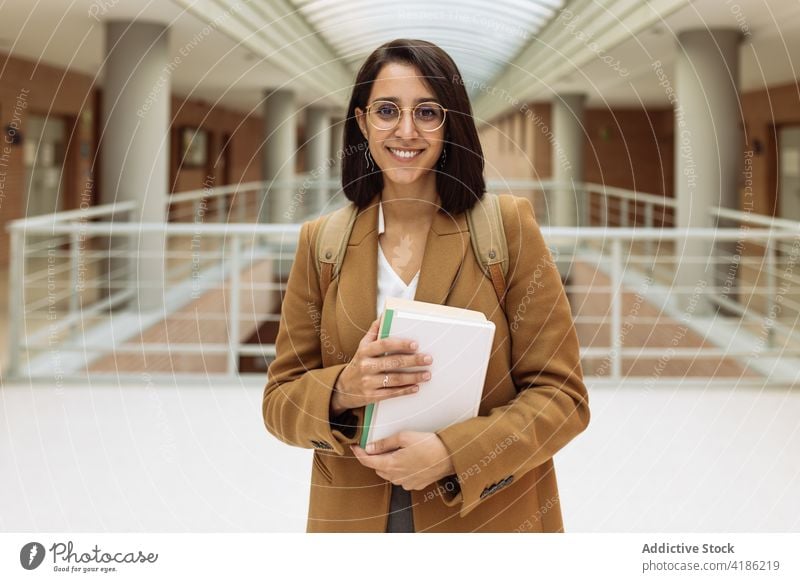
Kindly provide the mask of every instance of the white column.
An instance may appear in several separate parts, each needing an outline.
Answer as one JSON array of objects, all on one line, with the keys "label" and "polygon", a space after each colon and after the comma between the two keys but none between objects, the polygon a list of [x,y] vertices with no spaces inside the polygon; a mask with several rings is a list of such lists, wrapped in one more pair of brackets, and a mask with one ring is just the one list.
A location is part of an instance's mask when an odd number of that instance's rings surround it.
[{"label": "white column", "polygon": [[585,139],[584,116],[585,94],[559,94],[554,96],[552,103],[552,119],[554,136],[552,160],[554,178],[560,186],[555,190],[550,211],[552,217],[551,224],[555,226],[576,226],[580,224],[580,213],[583,209],[584,198],[580,189],[584,174],[583,152]]},{"label": "white column", "polygon": [[[709,210],[716,206],[738,208],[738,178],[742,148],[738,94],[739,62],[738,52],[741,35],[738,29],[697,29],[679,33],[675,71],[675,173],[676,223],[678,227],[708,228],[714,225]],[[709,314],[712,308],[705,300],[704,287],[712,285],[713,264],[698,263],[687,260],[708,257],[711,247],[708,241],[692,241],[687,239],[679,242],[675,250],[678,259],[675,284],[692,288],[679,294],[680,305],[698,315]]]},{"label": "white column", "polygon": [[283,223],[296,222],[297,212],[300,208],[295,197],[295,189],[288,185],[295,177],[295,159],[297,144],[297,115],[293,91],[282,89],[275,90],[267,89],[265,93],[263,110],[264,116],[264,145],[262,149],[262,175],[267,187],[260,204],[260,222]]},{"label": "white column", "polygon": [[332,155],[335,159],[335,163],[332,169],[332,175],[337,177],[341,176],[341,167],[343,156],[343,145],[345,120],[341,117],[337,117],[332,120],[331,127],[331,147]]},{"label": "white column", "polygon": [[[309,107],[306,112],[306,166],[305,171],[310,174],[309,178],[313,180],[326,181],[330,179],[330,169],[333,163],[331,152],[331,121],[330,112],[324,107]],[[305,192],[304,200],[308,201],[306,208],[310,214],[317,214],[324,212],[329,200],[329,189],[325,186],[312,188]]]},{"label": "white column", "polygon": [[[102,181],[101,202],[106,203],[132,200],[138,202],[138,209],[132,216],[133,221],[164,223],[167,217],[170,101],[170,74],[167,25],[158,23],[134,21],[107,21],[106,26],[106,58],[103,72],[101,170]],[[132,259],[130,265],[138,294],[133,304],[136,309],[163,309],[165,272],[164,261],[165,239],[163,235],[148,232],[130,236],[129,242]],[[111,269],[120,268],[120,261],[114,261]],[[119,238],[114,237],[115,246],[120,244]]]}]

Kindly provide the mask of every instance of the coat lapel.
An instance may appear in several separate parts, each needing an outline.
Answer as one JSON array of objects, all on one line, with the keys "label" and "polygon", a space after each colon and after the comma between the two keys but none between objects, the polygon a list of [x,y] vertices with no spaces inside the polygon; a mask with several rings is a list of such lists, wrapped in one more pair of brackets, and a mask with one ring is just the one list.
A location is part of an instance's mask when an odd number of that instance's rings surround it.
[{"label": "coat lapel", "polygon": [[[356,219],[340,272],[336,304],[336,326],[341,343],[340,349],[351,359],[370,325],[379,315],[377,311],[378,207],[379,198],[377,194],[367,207],[360,211]],[[453,216],[440,209],[435,215],[426,240],[415,300],[445,305],[457,276],[460,272],[470,240],[465,213]]]}]

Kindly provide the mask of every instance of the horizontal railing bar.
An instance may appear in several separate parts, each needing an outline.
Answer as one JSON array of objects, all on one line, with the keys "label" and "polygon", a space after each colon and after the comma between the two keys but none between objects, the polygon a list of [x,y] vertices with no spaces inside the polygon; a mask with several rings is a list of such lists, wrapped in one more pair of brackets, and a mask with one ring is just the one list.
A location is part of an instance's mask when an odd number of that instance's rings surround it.
[{"label": "horizontal railing bar", "polygon": [[[286,290],[286,283],[264,283],[258,285],[269,285],[269,287],[249,286],[242,286],[241,292],[260,291],[279,291]],[[197,283],[193,289],[199,292],[214,291],[227,291],[229,286],[228,284],[223,285],[215,284]],[[121,282],[101,285],[83,285],[83,289],[130,289],[131,285]],[[37,300],[37,305],[29,304],[25,305],[25,314],[41,310],[43,306],[39,305]],[[135,288],[142,289],[163,289],[162,285],[155,283],[151,284],[140,284]],[[46,297],[48,303],[54,300],[52,298]],[[47,286],[38,286],[37,289],[45,289]],[[65,292],[72,292],[65,289]]]},{"label": "horizontal railing bar", "polygon": [[[52,257],[70,259],[74,256],[79,256],[86,259],[105,258],[133,258],[141,256],[137,250],[124,249],[108,252],[100,250],[94,251],[82,251],[77,255],[68,250],[42,254],[26,253],[26,257],[50,258]],[[159,255],[168,258],[225,258],[231,256],[225,252],[206,250],[202,251],[182,250],[168,250],[163,252],[158,251]],[[653,256],[625,254],[624,259],[626,264],[649,264],[655,259],[664,262],[678,260],[682,261],[687,258],[679,255],[666,255],[658,254]],[[761,265],[771,262],[779,266],[783,264],[794,264],[791,260],[779,257],[771,261],[767,255],[760,257],[743,257],[737,260],[740,264]],[[730,265],[731,259],[727,257],[704,257],[693,257],[692,260],[701,261],[710,265]],[[258,252],[257,258],[285,258],[286,252]],[[800,264],[800,256],[798,256],[797,264]],[[567,253],[566,257],[573,257]]]},{"label": "horizontal railing bar", "polygon": [[[187,343],[162,343],[120,344],[111,346],[107,343],[102,344],[65,342],[58,345],[59,351],[74,352],[96,351],[102,354],[125,353],[194,354],[200,355],[219,354],[229,354],[231,347],[226,343],[209,343],[205,344]],[[30,342],[20,344],[23,349],[35,353],[46,351],[50,351],[54,348],[48,344],[38,345]],[[247,351],[247,355],[274,355],[274,348],[269,351],[270,344],[263,344]],[[233,349],[242,348],[245,344],[240,344]]]},{"label": "horizontal railing bar", "polygon": [[[647,388],[673,391],[677,388],[699,388],[705,390],[720,390],[729,391],[732,387],[738,389],[793,388],[797,385],[788,380],[745,377],[732,378],[728,377],[713,378],[703,377],[673,377],[667,376],[655,377],[651,374],[639,375],[629,373],[620,378],[613,378],[608,376],[586,375],[587,386],[604,390],[617,390],[621,387],[641,388],[643,381],[647,381]],[[199,386],[220,386],[224,382],[230,382],[230,386],[239,388],[243,385],[263,387],[265,371],[233,373],[223,372],[187,372],[183,373],[148,371],[148,385],[175,389],[177,376],[188,385]],[[93,385],[126,386],[130,385],[140,387],[142,383],[142,371],[132,372],[120,371],[110,372],[74,373],[61,379],[62,384],[70,386],[85,386],[89,381]],[[52,384],[52,374],[29,377],[30,384],[35,387],[47,387]]]},{"label": "horizontal railing bar", "polygon": [[[727,298],[719,296],[711,296],[711,300],[721,306],[737,313],[742,317],[752,321],[761,323],[763,326],[766,315],[753,314],[750,310]],[[777,318],[772,318],[770,326],[782,330],[791,337],[794,336],[800,332],[796,325],[788,326],[784,324]],[[795,318],[795,323],[797,322],[797,318]],[[800,336],[797,337],[800,341]]]},{"label": "horizontal railing bar", "polygon": [[128,212],[138,208],[138,203],[134,201],[125,201],[71,210],[62,211],[36,216],[17,219],[10,221],[6,226],[6,231],[21,229],[25,229],[26,226],[39,226],[43,223],[56,223],[76,219],[81,219],[112,214],[119,212]]},{"label": "horizontal railing bar", "polygon": [[[24,313],[34,312],[47,307],[59,301],[61,301],[69,297],[74,293],[72,289],[66,288],[56,294],[52,295],[49,294],[32,303],[26,303],[24,306]],[[47,289],[49,285],[41,285],[35,286],[26,284],[25,289]]]},{"label": "horizontal railing bar", "polygon": [[[70,244],[70,235],[74,233],[68,233],[66,234],[60,234],[39,242],[31,244],[26,241],[25,253],[27,256],[29,248],[37,251],[54,249],[54,247]],[[30,235],[32,233],[26,233],[26,235]],[[37,235],[41,237],[45,235]]]},{"label": "horizontal railing bar", "polygon": [[[720,241],[793,239],[799,236],[796,233],[766,229],[753,229],[746,231],[735,229],[691,228],[674,228],[666,230],[619,227],[567,227],[541,226],[543,236],[557,239],[588,240],[660,240],[678,241],[689,239]],[[83,226],[86,232],[99,235],[118,236],[148,232],[156,232],[170,234],[193,234],[199,231],[210,236],[259,235],[298,235],[303,224],[293,223],[225,224],[141,223],[107,223],[95,222]],[[75,226],[68,224],[57,224],[48,232],[69,233],[74,232]],[[28,230],[35,233],[37,228]]]},{"label": "horizontal railing bar", "polygon": [[[208,259],[231,258],[227,251],[210,251],[172,250],[163,252],[159,251],[157,256],[172,259],[188,259],[201,258]],[[138,251],[127,249],[123,251],[118,251],[113,254],[105,253],[101,251],[95,251],[73,255],[68,251],[64,251],[59,255],[55,255],[57,258],[70,259],[74,256],[89,257],[93,260],[96,257],[101,259],[110,257],[127,258],[135,258],[146,256]],[[286,258],[286,252],[281,253],[259,252],[254,257],[258,259],[269,258]]]},{"label": "horizontal railing bar", "polygon": [[[144,257],[163,257],[165,263],[183,264],[192,262],[192,260],[201,259],[204,264],[220,264],[224,262],[229,262],[232,258],[232,248],[227,248],[223,251],[221,250],[191,251],[175,250],[164,253],[157,251],[126,250],[124,254],[115,254],[116,258],[133,260]],[[247,245],[242,252],[248,262],[259,264],[272,259],[279,259],[283,260],[295,258],[296,246],[286,244],[266,247],[257,245],[253,246]],[[67,261],[67,256],[62,258]]]},{"label": "horizontal railing bar", "polygon": [[50,275],[57,275],[70,272],[72,265],[68,262],[63,262],[62,264],[34,270],[25,269],[25,276],[23,280],[23,285],[27,288],[31,287],[30,282],[46,279]]},{"label": "horizontal railing bar", "polygon": [[[681,293],[695,293],[699,295],[705,295],[727,290],[732,292],[738,289],[721,286],[706,285],[699,292],[696,286],[688,285],[674,285],[669,287],[670,292]],[[94,279],[90,280],[81,280],[81,286],[85,289],[92,289],[126,287],[130,287],[130,283],[106,283],[106,279]],[[599,293],[614,293],[616,289],[607,285],[599,286],[585,286],[575,287],[571,285],[565,285],[566,291],[589,291]],[[260,283],[250,285],[242,282],[242,290],[277,290],[286,288],[286,283]],[[753,295],[765,295],[776,293],[772,288],[759,286],[747,287],[744,292]],[[198,288],[209,290],[226,289],[228,284],[212,283],[198,284]],[[47,289],[51,285],[25,284],[26,289]],[[159,284],[145,284],[138,285],[143,289],[153,289],[160,288]],[[636,289],[625,290],[625,294],[636,294]],[[219,280],[221,276],[213,276],[211,280]],[[197,279],[206,278],[205,276]]]},{"label": "horizontal railing bar", "polygon": [[[195,224],[201,224],[213,222],[218,222],[220,217],[226,217],[230,214],[227,208],[219,209],[215,207],[202,212],[202,220],[195,220],[201,215],[195,211],[179,212],[170,212],[169,217],[169,222],[185,222],[189,221]],[[213,220],[206,220],[210,216]]]},{"label": "horizontal railing bar", "polygon": [[794,230],[800,230],[800,222],[796,221],[747,212],[733,209],[718,207],[711,208],[711,213],[717,217],[730,219],[742,222],[751,222],[756,224],[778,228]]},{"label": "horizontal railing bar", "polygon": [[[629,314],[621,316],[621,321],[629,321],[635,323],[648,324],[673,325],[685,325],[685,323],[664,311],[659,311],[660,316],[642,316],[634,314]],[[610,316],[598,315],[594,316],[584,315],[573,315],[572,319],[575,323],[596,325],[594,324],[605,325],[610,324]],[[759,322],[764,317],[759,317]]]},{"label": "horizontal railing bar", "polygon": [[[181,223],[138,222],[134,223],[122,222],[94,222],[81,227],[82,231],[92,234],[112,237],[149,232],[172,234],[194,235],[198,232],[212,236],[257,235],[298,235],[303,224],[295,223],[259,223],[229,224],[209,223],[205,224]],[[70,224],[57,224],[43,233],[70,233],[75,232],[77,227]],[[37,234],[39,227],[27,228],[29,234]]]},{"label": "horizontal railing bar", "polygon": [[[259,291],[263,290],[268,291],[285,290],[287,283],[268,283],[246,284],[244,283],[240,284],[241,291]],[[130,283],[123,282],[117,283],[106,283],[104,279],[81,282],[82,289],[127,288],[131,287]],[[231,283],[198,283],[194,284],[194,290],[227,290]],[[137,288],[161,288],[160,284],[137,284]],[[26,289],[47,289],[50,285],[26,285]],[[67,293],[72,294],[73,290],[66,290]],[[48,303],[53,299],[48,297]],[[26,306],[26,311],[30,306]],[[38,307],[32,310],[38,310]]]},{"label": "horizontal railing bar", "polygon": [[[602,347],[588,347],[579,349],[582,357],[596,357],[609,356],[612,352],[617,352],[624,356],[645,356],[649,359],[653,357],[692,357],[700,358],[719,357],[742,356],[753,355],[755,350],[710,348],[677,348],[670,346],[643,348],[636,347],[615,349]],[[800,356],[800,346],[796,348],[776,348],[759,349],[757,353],[759,358],[772,355],[786,357],[787,355]],[[736,362],[742,364],[745,362]]]},{"label": "horizontal railing bar", "polygon": [[[121,259],[128,258],[153,257],[165,257],[171,259],[190,259],[199,256],[190,251],[167,251],[172,254],[167,255],[160,251],[150,251],[126,250],[116,252],[112,257]],[[284,259],[289,258],[293,258],[296,251],[296,245],[287,243],[278,246],[278,248],[285,249],[279,252],[271,252],[263,249],[263,247],[249,247],[249,249],[255,249],[255,251],[249,253],[245,251],[246,255],[255,260],[275,258]],[[218,251],[201,251],[208,254],[202,256],[202,258],[230,258],[230,255],[224,253],[218,254]],[[47,255],[38,255],[39,258],[45,258]],[[69,257],[61,257],[66,259]]]},{"label": "horizontal railing bar", "polygon": [[[45,306],[68,297],[77,291],[67,287],[60,295],[54,296],[46,296],[34,303],[24,304],[24,313],[36,311],[40,309],[40,307]],[[82,283],[81,285],[83,289],[100,288],[114,288],[119,287],[130,288],[130,284],[120,283],[113,283],[102,286],[91,287]],[[116,277],[121,277],[122,274],[127,272],[128,268],[126,265],[109,273],[109,279]],[[24,284],[24,289],[48,289],[50,285],[32,285]]]},{"label": "horizontal railing bar", "polygon": [[[660,316],[643,316],[632,314],[623,315],[621,320],[644,324],[655,323],[666,325],[681,325],[680,321],[664,312],[659,312],[664,314]],[[606,316],[595,316],[573,315],[573,322],[584,324],[610,324],[610,318]],[[26,321],[53,321],[52,315],[42,311],[26,313]],[[181,320],[196,321],[198,315],[188,312],[173,312],[167,316],[169,320]],[[218,315],[204,311],[201,318],[205,321],[227,321],[231,319],[223,310]],[[270,321],[279,322],[280,314],[258,314],[259,322]],[[93,316],[87,313],[88,308],[83,308],[81,322],[87,322]],[[98,321],[109,320],[110,315],[104,314],[93,318]],[[239,321],[251,321],[252,317],[240,317]],[[58,315],[66,317],[68,312],[59,310]],[[755,321],[762,321],[764,317],[756,317]],[[781,321],[776,319],[777,324]]]},{"label": "horizontal railing bar", "polygon": [[[699,358],[744,356],[753,354],[753,350],[736,349],[704,348],[700,350],[693,348],[677,348],[669,346],[647,348],[637,347],[612,349],[611,347],[580,347],[580,357],[591,358],[610,356],[612,351],[624,356],[634,356],[649,359],[653,357],[688,357]],[[226,354],[230,352],[230,345],[223,343],[209,343],[205,344],[187,343],[143,343],[134,345],[122,344],[113,346],[113,353],[129,353],[208,354]],[[59,350],[67,352],[104,351],[112,352],[107,344],[83,344],[66,342],[59,345]],[[759,349],[758,354],[760,358],[775,355],[784,357],[788,354],[800,356],[800,347],[792,349],[788,348],[775,349],[775,348]],[[30,352],[49,351],[53,349],[51,345],[38,345],[28,342],[20,346]],[[269,346],[274,349],[274,344],[262,344],[249,350],[247,354],[267,354]],[[247,344],[238,344],[233,347],[239,351]]]},{"label": "horizontal railing bar", "polygon": [[[682,292],[713,293],[724,291],[735,292],[745,291],[749,293],[752,291],[758,291],[752,295],[758,295],[762,290],[764,294],[774,294],[776,290],[772,287],[747,287],[744,290],[736,287],[706,285],[699,291],[696,286],[686,285],[670,285],[668,290],[673,291]],[[564,285],[566,291],[609,292],[613,293],[618,291],[615,287],[606,285],[598,286],[586,285],[582,286]],[[637,289],[633,288],[625,290],[625,294],[637,294]],[[646,292],[642,295],[646,296]]]},{"label": "horizontal railing bar", "polygon": [[677,200],[673,198],[668,198],[654,194],[643,193],[605,185],[596,183],[583,183],[582,189],[589,192],[598,191],[598,193],[610,194],[615,197],[640,202],[645,202],[661,206],[672,208],[677,207]]},{"label": "horizontal railing bar", "polygon": [[94,314],[107,309],[112,308],[116,305],[131,298],[134,294],[134,290],[130,289],[125,290],[112,294],[90,306],[85,307],[79,312],[72,315],[67,315],[56,323],[43,329],[33,333],[28,337],[28,341],[34,342],[38,340],[39,336],[48,335],[55,332],[59,332],[64,328],[80,322],[84,316],[90,317]]},{"label": "horizontal railing bar", "polygon": [[[197,321],[198,317],[197,314],[188,312],[172,312],[166,317],[170,320],[178,320]],[[220,316],[207,312],[202,312],[202,321],[229,321],[231,318],[224,312],[219,312]],[[33,321],[37,321],[52,320],[53,317],[44,312],[34,312],[26,315],[26,320]],[[280,322],[280,314],[256,314],[259,318],[259,322],[270,321]],[[98,322],[110,320],[111,316],[104,314],[91,319]],[[85,309],[82,314],[81,321],[85,322],[94,316],[87,315]],[[252,321],[252,317],[239,317],[239,321]],[[67,312],[58,312],[66,316]]]},{"label": "horizontal railing bar", "polygon": [[[678,259],[682,260],[685,258],[675,255],[654,255],[647,260],[636,258],[629,259],[629,255],[624,255],[624,264],[634,264],[638,265],[643,264],[650,265],[653,261],[666,262],[671,262]],[[761,259],[750,261],[741,261],[742,265],[754,265],[758,266],[773,262],[776,266],[787,265],[793,266],[796,264],[800,265],[800,257],[799,255],[796,263],[789,260],[784,261],[777,259],[775,260]],[[730,261],[719,261],[712,258],[704,257],[695,257],[694,260],[699,261],[712,266],[730,266]],[[575,258],[579,259],[587,254],[583,253],[576,255],[565,254],[566,258]],[[610,255],[596,255],[607,260]],[[793,273],[787,273],[789,277],[794,276]]]},{"label": "horizontal railing bar", "polygon": [[276,354],[275,344],[270,344],[254,345],[248,344],[240,344],[238,350],[239,355],[254,356],[262,355],[274,358]]},{"label": "horizontal railing bar", "polygon": [[194,190],[171,194],[168,199],[169,204],[185,202],[205,198],[211,198],[233,194],[239,194],[249,192],[261,192],[264,188],[264,182],[259,181],[215,187],[214,188]]}]

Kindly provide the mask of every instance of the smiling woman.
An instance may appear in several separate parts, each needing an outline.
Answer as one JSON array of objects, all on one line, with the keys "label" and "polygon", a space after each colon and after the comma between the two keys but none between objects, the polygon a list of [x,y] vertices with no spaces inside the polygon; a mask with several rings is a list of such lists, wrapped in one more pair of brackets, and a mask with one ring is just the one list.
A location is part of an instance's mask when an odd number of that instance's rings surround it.
[{"label": "smiling woman", "polygon": [[[445,51],[427,41],[399,39],[381,46],[366,59],[355,80],[344,131],[343,188],[352,205],[303,224],[282,307],[275,358],[269,367],[262,408],[266,428],[284,443],[314,449],[307,531],[421,532],[564,531],[552,456],[588,425],[588,397],[582,376],[577,337],[563,285],[527,199],[506,195],[497,197],[508,250],[507,280],[489,279],[473,250],[468,213],[485,194],[483,155],[466,90],[457,67]],[[385,297],[396,296],[482,311],[497,327],[478,416],[434,432],[399,432],[366,451],[359,447],[366,405],[426,389],[425,367],[432,362],[408,339],[378,339],[378,315]],[[341,265],[320,241],[321,228],[330,223],[348,225],[332,248],[342,249]],[[525,314],[510,326],[506,316],[525,303]],[[320,329],[337,354],[345,354],[344,362],[322,347]],[[424,371],[409,373],[406,369],[420,366]]]},{"label": "smiling woman", "polygon": [[[439,200],[442,209],[452,214],[457,214],[471,207],[485,190],[483,154],[470,103],[458,68],[449,56],[437,46],[424,41],[396,40],[377,49],[363,64],[355,81],[344,129],[345,145],[362,143],[369,148],[366,158],[353,155],[344,158],[342,172],[343,187],[348,198],[363,209],[379,191],[383,193],[383,200],[399,198],[420,198],[433,202]],[[410,216],[417,214],[414,205],[392,204],[385,209],[390,215],[403,210]],[[423,214],[432,215],[433,206]],[[403,187],[413,183],[414,189]]]}]

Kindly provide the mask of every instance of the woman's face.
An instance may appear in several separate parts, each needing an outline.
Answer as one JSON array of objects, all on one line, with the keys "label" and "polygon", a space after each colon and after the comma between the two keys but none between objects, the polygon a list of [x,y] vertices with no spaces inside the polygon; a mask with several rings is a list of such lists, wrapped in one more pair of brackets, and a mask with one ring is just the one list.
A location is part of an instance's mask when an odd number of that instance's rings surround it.
[{"label": "woman's face", "polygon": [[[378,129],[369,123],[364,110],[355,108],[358,125],[369,143],[370,152],[377,167],[375,171],[382,170],[384,178],[400,184],[407,184],[415,182],[435,169],[443,149],[446,122],[439,128],[433,131],[424,131],[415,125],[411,109],[403,110],[397,125],[391,130]],[[434,93],[423,82],[423,77],[417,68],[407,64],[389,63],[383,67],[374,81],[368,101],[368,105],[379,100],[390,100],[402,108],[411,108],[423,101],[439,102]],[[401,150],[414,153],[414,157],[402,158],[391,150]]]}]

